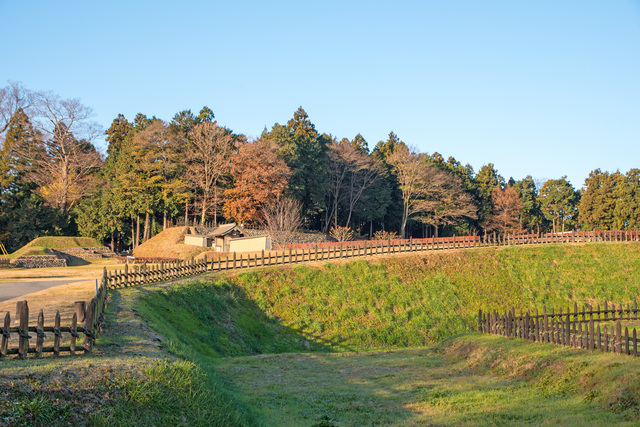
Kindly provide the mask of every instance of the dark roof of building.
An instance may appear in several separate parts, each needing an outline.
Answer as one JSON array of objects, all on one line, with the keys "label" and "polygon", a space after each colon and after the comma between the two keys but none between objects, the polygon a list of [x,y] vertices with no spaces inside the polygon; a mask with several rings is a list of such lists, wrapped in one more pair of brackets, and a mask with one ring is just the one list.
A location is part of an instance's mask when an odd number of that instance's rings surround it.
[{"label": "dark roof of building", "polygon": [[237,230],[241,233],[244,234],[244,232],[241,227],[237,226],[234,222],[229,224],[224,224],[220,226],[214,230],[210,233],[207,234],[207,237],[219,237],[224,236],[232,232],[232,231]]}]

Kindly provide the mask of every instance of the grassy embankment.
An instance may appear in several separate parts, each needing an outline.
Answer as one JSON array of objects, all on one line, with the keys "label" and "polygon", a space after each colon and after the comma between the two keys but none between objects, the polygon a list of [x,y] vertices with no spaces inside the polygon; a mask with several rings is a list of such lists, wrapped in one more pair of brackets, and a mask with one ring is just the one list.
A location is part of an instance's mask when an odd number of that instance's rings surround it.
[{"label": "grassy embankment", "polygon": [[[415,348],[475,329],[478,308],[562,306],[609,301],[628,302],[637,296],[640,276],[640,247],[634,244],[591,244],[587,245],[489,249],[397,257],[316,267],[274,268],[251,271],[215,280],[194,282],[152,292],[143,292],[137,306],[152,326],[167,338],[166,347],[174,354],[200,365],[208,378],[224,378],[233,383],[238,394],[266,424],[283,425],[313,424],[350,425],[377,421],[384,424],[424,422],[435,423],[596,423],[623,422],[639,414],[640,390],[636,384],[639,361],[614,355],[595,355],[579,351],[494,337],[470,335],[448,341],[433,348]],[[327,354],[338,351],[351,353]]]},{"label": "grassy embankment", "polygon": [[51,237],[40,237],[33,240],[18,250],[9,255],[9,259],[14,259],[21,256],[40,255],[50,255],[48,249],[50,249],[84,247],[98,247],[103,246],[93,238],[83,237],[49,236]]},{"label": "grassy embankment", "polygon": [[[235,425],[484,424],[575,424],[598,425],[632,422],[639,416],[640,400],[638,376],[640,360],[473,334],[450,336],[474,330],[477,308],[561,306],[605,299],[624,302],[637,297],[640,271],[640,248],[633,244],[595,244],[578,246],[530,247],[434,253],[313,266],[275,267],[175,284],[112,291],[105,327],[94,355],[45,365],[44,361],[14,361],[0,367],[0,419],[11,425]],[[161,336],[140,321],[140,314]]]}]

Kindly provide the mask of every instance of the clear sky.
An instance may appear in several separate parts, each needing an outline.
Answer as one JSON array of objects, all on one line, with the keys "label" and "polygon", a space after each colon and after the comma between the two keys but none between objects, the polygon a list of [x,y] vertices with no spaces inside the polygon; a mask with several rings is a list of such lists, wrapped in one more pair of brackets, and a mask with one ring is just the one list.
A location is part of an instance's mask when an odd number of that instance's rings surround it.
[{"label": "clear sky", "polygon": [[304,108],[319,131],[350,139],[360,132],[372,147],[392,130],[404,141],[426,153],[440,152],[476,169],[491,161],[504,177],[558,178],[564,174],[579,189],[592,169],[625,171],[640,166],[640,0],[432,1],[188,1],[28,1],[0,0],[0,86],[15,80],[34,90],[51,90],[66,98],[79,98],[96,113],[94,119],[106,129],[119,112],[131,120],[139,112],[169,121],[180,110],[210,106],[220,124],[255,138],[275,123],[285,124],[299,106]]}]

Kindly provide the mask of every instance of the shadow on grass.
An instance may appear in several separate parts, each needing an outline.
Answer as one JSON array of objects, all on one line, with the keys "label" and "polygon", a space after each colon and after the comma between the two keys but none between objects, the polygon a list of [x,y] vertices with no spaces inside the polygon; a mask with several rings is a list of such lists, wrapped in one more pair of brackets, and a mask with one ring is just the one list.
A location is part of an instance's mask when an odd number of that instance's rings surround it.
[{"label": "shadow on grass", "polygon": [[212,283],[208,282],[191,282],[174,286],[169,289],[140,289],[141,293],[136,302],[136,308],[151,327],[163,335],[168,340],[165,344],[173,354],[191,359],[195,356],[210,358],[230,357],[297,352],[330,352],[338,342],[317,339],[285,325],[276,317],[267,313],[238,286],[227,282]]}]

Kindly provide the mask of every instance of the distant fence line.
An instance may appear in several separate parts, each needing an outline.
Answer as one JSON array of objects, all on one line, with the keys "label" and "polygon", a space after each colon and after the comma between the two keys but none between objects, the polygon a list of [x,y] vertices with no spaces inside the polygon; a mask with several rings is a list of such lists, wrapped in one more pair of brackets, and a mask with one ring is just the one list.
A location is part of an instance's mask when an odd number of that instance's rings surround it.
[{"label": "distant fence line", "polygon": [[[517,314],[514,308],[502,313],[495,311],[485,313],[479,309],[478,318],[478,332],[524,339],[534,342],[549,343],[594,351],[610,352],[638,356],[638,335],[635,327],[630,333],[629,328],[625,326],[623,334],[621,321],[639,320],[637,303],[634,299],[633,305],[628,303],[625,309],[621,303],[617,309],[614,303],[609,309],[607,301],[601,310],[599,304],[596,309],[583,307],[580,312],[576,302],[572,313],[569,307],[563,314],[562,308],[556,312],[552,309],[549,313],[544,305],[540,315],[537,308],[535,314],[529,312]],[[600,326],[600,322],[615,322],[609,329],[609,325]]]},{"label": "distant fence line", "polygon": [[233,253],[211,261],[205,257],[200,260],[181,261],[166,263],[143,264],[130,268],[126,264],[123,270],[111,271],[107,273],[107,282],[110,287],[124,287],[175,279],[212,272],[246,268],[294,264],[299,263],[388,254],[495,246],[530,245],[611,241],[639,241],[640,235],[634,231],[597,231],[592,232],[577,232],[541,235],[527,234],[517,235],[457,236],[439,238],[356,241],[337,243],[311,244],[308,248],[271,251],[253,254]]},{"label": "distant fence line", "polygon": [[10,260],[7,258],[0,257],[0,268],[10,268]]}]

